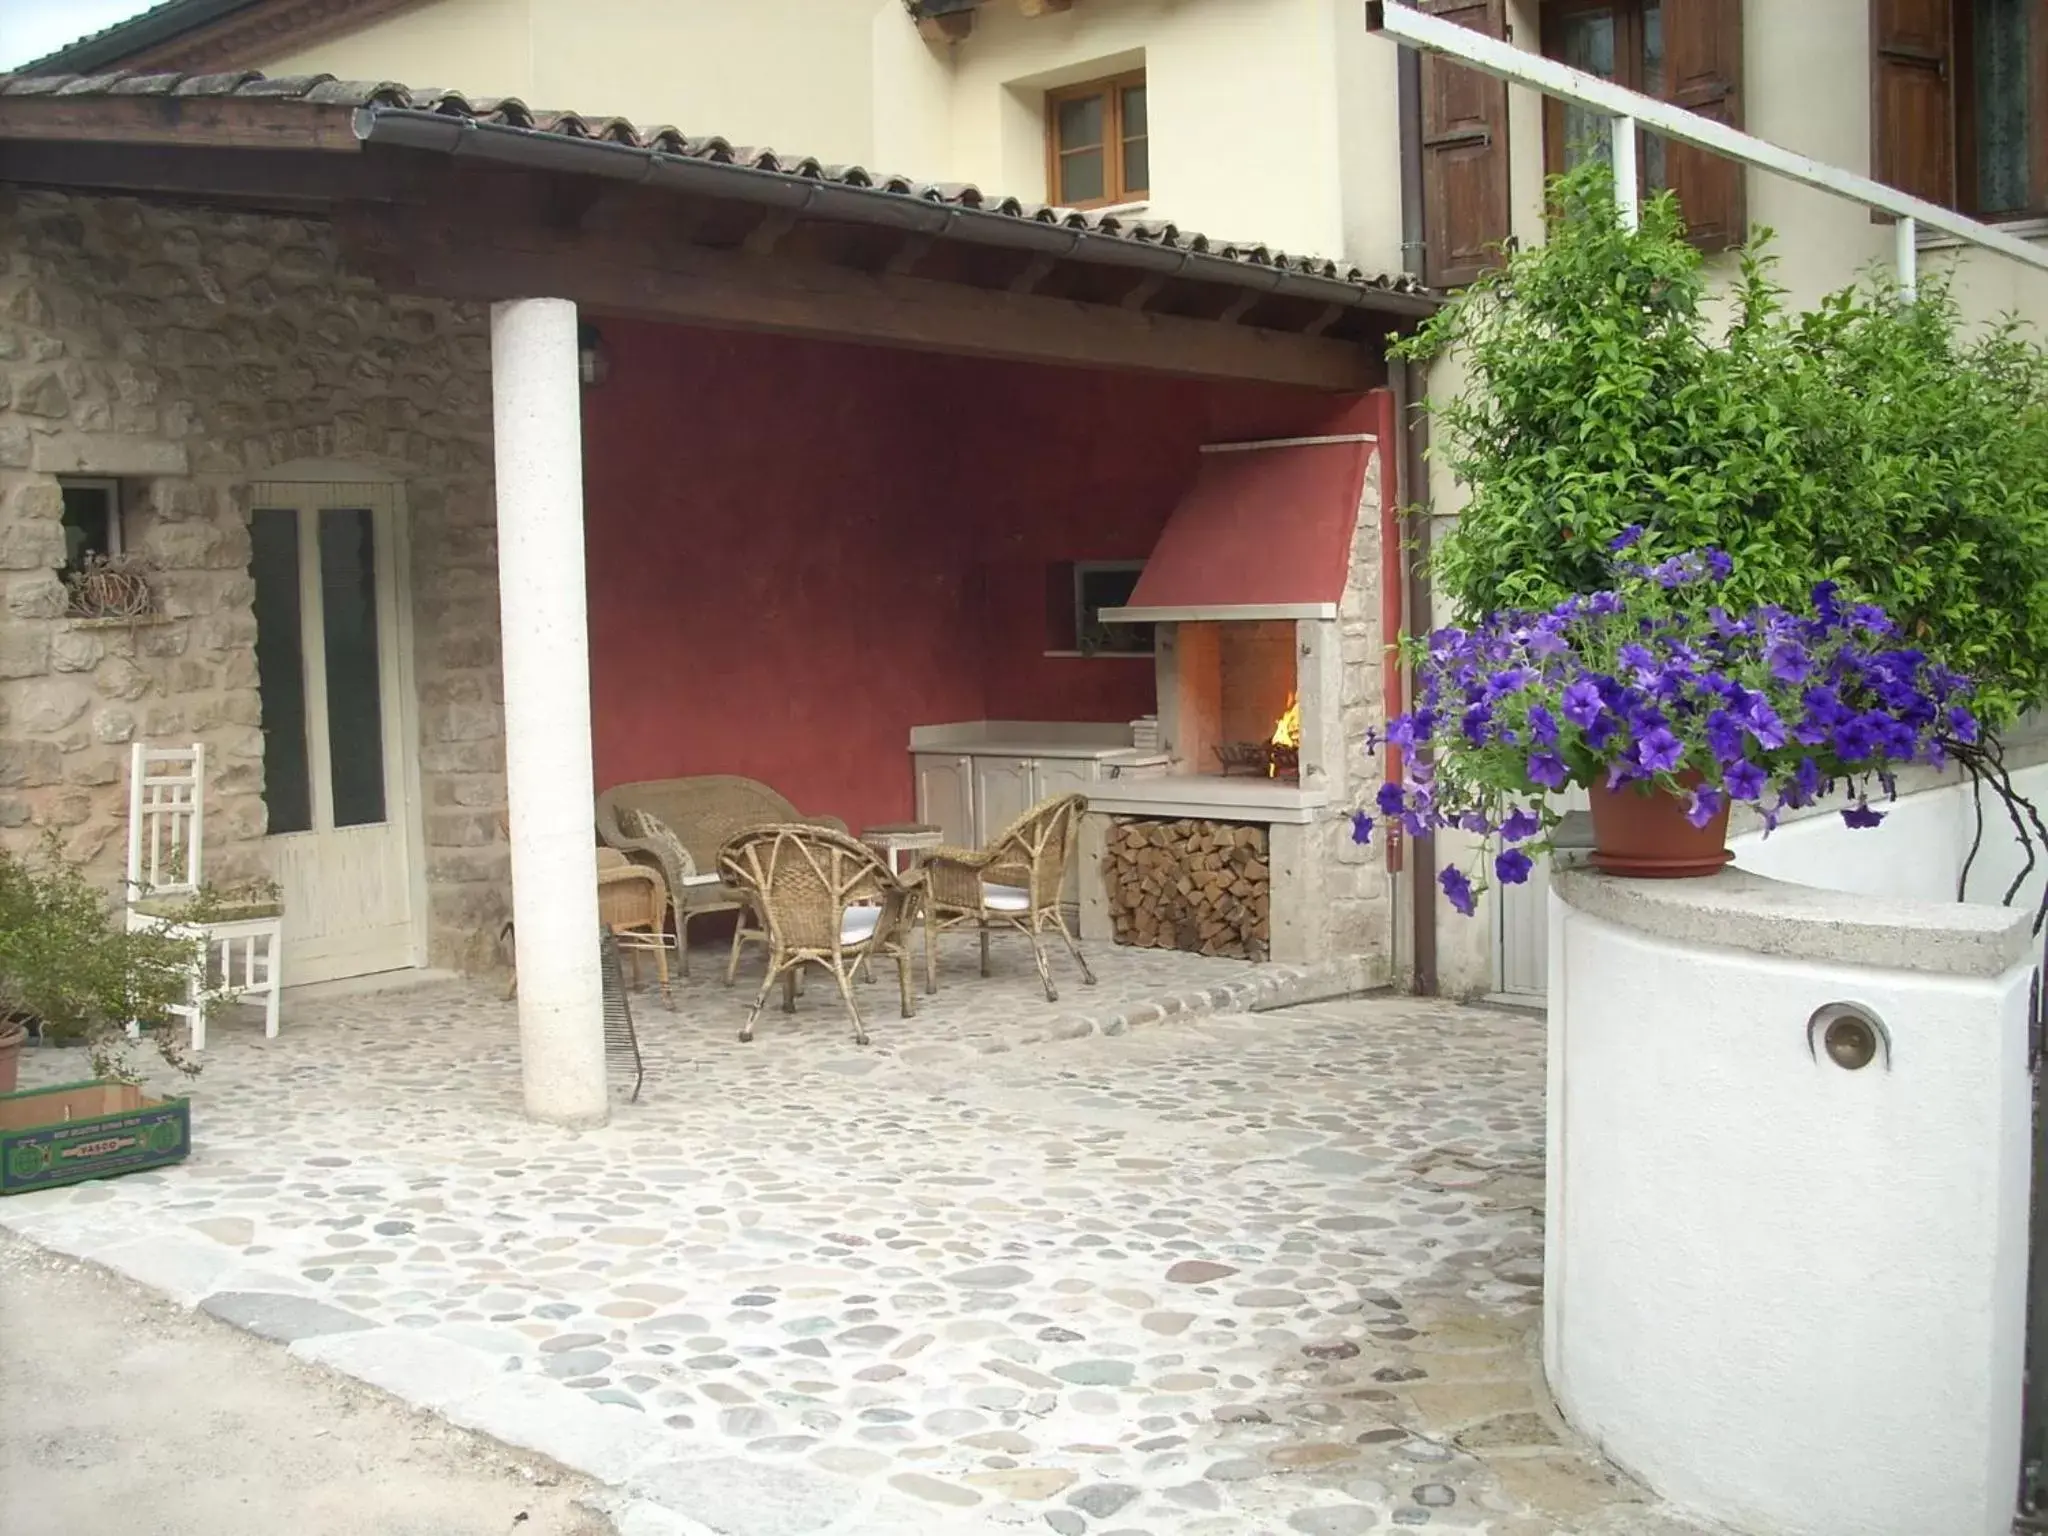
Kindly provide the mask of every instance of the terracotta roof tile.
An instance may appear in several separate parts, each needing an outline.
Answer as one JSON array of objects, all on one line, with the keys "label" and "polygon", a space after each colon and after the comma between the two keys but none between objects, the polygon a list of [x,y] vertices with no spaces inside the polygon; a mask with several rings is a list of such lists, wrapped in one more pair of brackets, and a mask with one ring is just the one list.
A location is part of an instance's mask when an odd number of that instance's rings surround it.
[{"label": "terracotta roof tile", "polygon": [[925,202],[968,209],[1389,292],[1420,295],[1427,291],[1411,275],[1374,273],[1330,259],[1287,253],[1265,244],[1218,241],[1166,221],[1070,209],[988,193],[969,183],[926,181],[735,144],[720,136],[692,136],[666,125],[640,127],[624,119],[533,109],[517,98],[473,98],[453,90],[413,88],[391,81],[341,80],[327,74],[268,78],[252,70],[202,75],[112,73],[90,76],[0,75],[0,96],[107,96],[164,95],[305,101],[309,106],[421,112],[570,139],[593,140],[781,176],[880,191]]}]

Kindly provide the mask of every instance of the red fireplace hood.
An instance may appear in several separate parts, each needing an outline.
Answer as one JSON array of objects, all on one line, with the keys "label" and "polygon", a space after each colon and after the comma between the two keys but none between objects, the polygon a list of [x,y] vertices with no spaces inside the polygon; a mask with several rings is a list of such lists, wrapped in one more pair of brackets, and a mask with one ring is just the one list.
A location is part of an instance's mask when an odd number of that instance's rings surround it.
[{"label": "red fireplace hood", "polygon": [[1366,471],[1377,442],[1365,434],[1205,446],[1197,474],[1163,531],[1126,606],[1102,611],[1103,619],[1142,622],[1335,617],[1348,572],[1355,529],[1361,516],[1374,514],[1361,506]]}]

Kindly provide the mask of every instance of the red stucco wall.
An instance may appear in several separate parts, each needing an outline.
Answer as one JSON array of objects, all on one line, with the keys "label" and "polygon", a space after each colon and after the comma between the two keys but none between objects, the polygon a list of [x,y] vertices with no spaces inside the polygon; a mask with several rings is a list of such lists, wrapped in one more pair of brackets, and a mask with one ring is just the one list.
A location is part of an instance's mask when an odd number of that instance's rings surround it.
[{"label": "red stucco wall", "polygon": [[585,470],[597,784],[716,771],[763,778],[805,808],[863,824],[909,817],[914,808],[906,740],[912,725],[981,718],[1126,720],[1153,707],[1152,667],[1142,660],[1044,658],[1046,564],[1060,561],[1144,558],[1193,472],[1199,444],[1229,438],[1358,429],[1327,396],[975,361],[880,349],[604,321],[609,380],[585,395]]}]

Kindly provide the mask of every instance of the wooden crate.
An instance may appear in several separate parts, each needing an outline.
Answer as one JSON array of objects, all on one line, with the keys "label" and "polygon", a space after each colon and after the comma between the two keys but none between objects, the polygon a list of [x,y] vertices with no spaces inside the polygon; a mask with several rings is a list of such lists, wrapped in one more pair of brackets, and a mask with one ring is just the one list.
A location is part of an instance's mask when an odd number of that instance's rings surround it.
[{"label": "wooden crate", "polygon": [[0,1197],[183,1161],[190,1149],[189,1101],[182,1097],[150,1099],[136,1085],[98,1080],[0,1095]]}]

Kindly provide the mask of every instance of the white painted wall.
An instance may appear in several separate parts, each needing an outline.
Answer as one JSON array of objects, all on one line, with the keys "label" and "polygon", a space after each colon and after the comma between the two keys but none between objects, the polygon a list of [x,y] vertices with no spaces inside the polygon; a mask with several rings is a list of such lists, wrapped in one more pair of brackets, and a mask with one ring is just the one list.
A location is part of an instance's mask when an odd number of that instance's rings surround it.
[{"label": "white painted wall", "polygon": [[[1995,1536],[2009,1529],[2018,1472],[2030,1132],[2025,963],[1997,977],[1950,976],[1782,959],[1645,934],[1553,899],[1545,1366],[1565,1416],[1659,1493],[1700,1514],[1759,1536]],[[1891,1064],[1851,1072],[1809,1053],[1805,1022],[1818,1006],[1844,998],[1871,1006],[1892,1032]],[[1924,933],[1900,931],[1902,961],[1924,951]]]},{"label": "white painted wall", "polygon": [[[1757,830],[1730,839],[1738,866],[1766,876],[1830,890],[1938,902],[1954,901],[1976,826],[1969,784],[1958,782],[1904,797],[1886,809],[1886,819],[1877,829],[1850,829],[1833,813],[1788,823],[1767,837]],[[1988,792],[1984,798],[1984,841],[1971,867],[1965,900],[1996,904],[2024,864],[2024,853],[2000,802]],[[2038,806],[2048,808],[2048,763],[2016,772],[2014,786]],[[2014,904],[2032,910],[2048,881],[2048,852],[2043,852]]]}]

